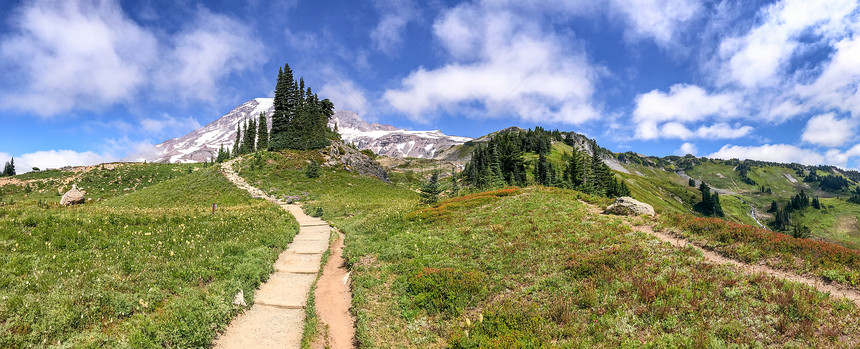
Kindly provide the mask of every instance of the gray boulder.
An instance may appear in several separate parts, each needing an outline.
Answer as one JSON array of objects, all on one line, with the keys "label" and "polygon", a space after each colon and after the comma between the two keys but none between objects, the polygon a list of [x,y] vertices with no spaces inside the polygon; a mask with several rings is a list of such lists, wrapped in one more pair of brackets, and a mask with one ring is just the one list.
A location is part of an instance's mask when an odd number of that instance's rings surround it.
[{"label": "gray boulder", "polygon": [[61,197],[60,204],[66,206],[77,204],[81,204],[85,202],[85,197],[84,199],[85,192],[80,190],[74,186]]},{"label": "gray boulder", "polygon": [[652,216],[655,215],[655,211],[651,205],[638,201],[630,197],[618,197],[613,204],[606,208],[603,214],[631,215],[635,216],[642,215],[648,215]]}]

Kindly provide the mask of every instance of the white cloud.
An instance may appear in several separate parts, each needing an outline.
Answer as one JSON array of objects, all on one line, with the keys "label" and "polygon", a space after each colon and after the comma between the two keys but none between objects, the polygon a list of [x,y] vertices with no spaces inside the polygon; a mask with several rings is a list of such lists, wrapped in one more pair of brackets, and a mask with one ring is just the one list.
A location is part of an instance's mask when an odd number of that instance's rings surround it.
[{"label": "white cloud", "polygon": [[711,117],[726,119],[739,116],[741,112],[741,102],[738,96],[726,93],[722,94],[710,94],[700,87],[693,85],[677,84],[670,87],[668,94],[657,90],[636,96],[636,107],[633,114],[633,120],[636,124],[636,137],[643,139],[655,139],[659,137],[658,124],[670,121],[681,122],[668,125],[669,134],[678,138],[683,134],[691,132],[679,128],[680,123],[698,122]]},{"label": "white cloud", "polygon": [[853,38],[841,40],[834,45],[835,51],[830,60],[824,65],[821,73],[811,85],[801,85],[796,88],[797,93],[808,100],[809,107],[816,107],[828,109],[835,109],[850,112],[855,116],[860,116],[860,59],[860,35]]},{"label": "white cloud", "polygon": [[321,88],[319,93],[321,97],[330,99],[334,103],[336,110],[348,110],[356,112],[360,116],[367,118],[370,111],[369,106],[370,104],[366,96],[366,91],[356,85],[352,80],[344,79],[339,79],[335,81],[327,83]]},{"label": "white cloud", "polygon": [[849,119],[837,119],[833,113],[828,113],[815,116],[809,119],[802,135],[802,140],[809,143],[831,147],[841,146],[850,140],[854,134],[855,122]]},{"label": "white cloud", "polygon": [[622,15],[628,24],[627,33],[628,37],[651,37],[660,45],[670,45],[684,25],[688,24],[702,9],[702,5],[699,0],[612,0],[610,9]]},{"label": "white cloud", "polygon": [[[426,122],[429,114],[441,111],[457,110],[459,114],[469,114],[482,117],[514,115],[523,120],[577,124],[599,116],[592,103],[595,81],[602,70],[591,65],[582,52],[570,48],[569,40],[546,32],[540,26],[540,18],[528,18],[502,8],[461,5],[444,13],[434,24],[434,33],[455,61],[436,69],[418,68],[401,81],[400,87],[385,91],[383,98],[390,106],[418,122]],[[461,33],[475,34],[462,36]]]},{"label": "white cloud", "polygon": [[805,45],[799,40],[802,35],[812,32],[823,36],[838,35],[844,30],[842,20],[858,7],[855,0],[814,1],[804,0],[784,0],[768,6],[759,14],[763,19],[761,23],[742,36],[729,38],[722,42],[718,52],[719,58],[722,62],[717,81],[723,84],[735,83],[747,88],[762,86],[776,86],[781,80],[779,74],[799,48]]},{"label": "white cloud", "polygon": [[719,123],[709,126],[702,126],[697,129],[696,133],[696,137],[706,139],[731,139],[743,137],[751,133],[754,129],[750,126],[733,127],[725,123]]},{"label": "white cloud", "polygon": [[827,163],[825,157],[811,150],[785,144],[766,144],[761,146],[749,146],[725,145],[719,150],[707,156],[712,158],[729,159],[735,158],[740,160],[749,159],[774,162],[789,163],[798,163],[806,165],[818,165]]},{"label": "white cloud", "polygon": [[696,131],[692,131],[682,124],[678,122],[669,122],[664,124],[659,130],[658,137],[670,139],[672,138],[685,140],[694,138],[705,139],[731,139],[743,137],[751,133],[754,129],[750,126],[733,127],[725,123],[719,123],[708,126],[700,126]]},{"label": "white cloud", "polygon": [[157,58],[157,43],[154,35],[127,18],[119,5],[111,1],[94,2],[86,1],[36,1],[19,8],[20,15],[12,17],[13,34],[0,38],[0,66],[10,89],[1,91],[3,109],[17,109],[41,115],[51,115],[78,108],[95,109],[127,100],[146,82],[148,68]]},{"label": "white cloud", "polygon": [[697,155],[698,150],[696,146],[692,143],[686,142],[681,145],[679,149],[675,152],[676,155],[681,156],[688,155],[686,154]]},{"label": "white cloud", "polygon": [[382,15],[381,20],[373,30],[370,35],[375,48],[392,57],[402,45],[404,32],[408,23],[417,17],[418,11],[415,4],[410,0],[378,0],[374,2]]},{"label": "white cloud", "polygon": [[166,64],[160,68],[158,83],[172,93],[169,99],[174,99],[177,94],[186,98],[208,101],[217,101],[219,90],[218,83],[231,73],[250,69],[266,62],[263,44],[252,35],[247,25],[223,15],[215,14],[205,8],[199,7],[195,16],[185,28],[173,38],[173,49]]},{"label": "white cloud", "polygon": [[169,115],[165,115],[161,118],[145,118],[140,121],[141,128],[149,136],[155,136],[164,134],[166,132],[171,134],[175,134],[192,131],[201,127],[200,123],[192,117],[178,118]]},{"label": "white cloud", "polygon": [[[20,174],[30,172],[33,167],[37,167],[43,170],[51,168],[60,168],[66,166],[71,166],[92,165],[107,162],[117,161],[118,159],[110,154],[98,154],[91,151],[81,152],[70,150],[50,150],[48,151],[40,151],[24,154],[14,157],[16,172]],[[0,153],[0,162],[4,163],[10,160],[11,156],[6,153]]]},{"label": "white cloud", "polygon": [[0,88],[0,109],[11,109],[47,116],[59,114],[74,110],[98,110],[120,103],[136,102],[143,96],[168,94],[171,101],[190,99],[212,101],[218,98],[218,83],[232,73],[248,69],[265,61],[263,46],[243,24],[200,7],[179,33],[158,36],[128,17],[114,0],[97,1],[75,0],[58,2],[45,0],[27,3],[16,10],[10,21],[11,30],[0,39],[0,70],[8,83]]}]

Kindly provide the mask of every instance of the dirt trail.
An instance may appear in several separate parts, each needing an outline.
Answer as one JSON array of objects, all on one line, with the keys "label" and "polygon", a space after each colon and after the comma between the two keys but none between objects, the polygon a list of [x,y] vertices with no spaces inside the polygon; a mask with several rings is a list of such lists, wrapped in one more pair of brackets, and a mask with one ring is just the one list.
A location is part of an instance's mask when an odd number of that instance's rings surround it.
[{"label": "dirt trail", "polygon": [[317,284],[315,292],[315,301],[317,313],[321,322],[325,325],[327,332],[324,338],[314,344],[314,348],[355,348],[355,330],[354,326],[355,320],[349,311],[351,303],[351,292],[349,284],[350,274],[347,269],[342,254],[344,243],[344,235],[338,231],[338,236],[331,249],[332,253]]},{"label": "dirt trail", "polygon": [[[325,221],[305,215],[300,206],[286,204],[251,186],[231,169],[235,159],[222,164],[222,172],[229,180],[255,197],[263,198],[278,204],[296,218],[300,226],[300,230],[286,250],[282,252],[274,266],[275,271],[269,278],[256,292],[253,306],[232,320],[226,329],[212,344],[217,348],[298,348],[301,342],[305,319],[305,307],[310,289],[320,269],[322,254],[328,249],[331,228]],[[317,299],[316,302],[328,302],[323,299]]]},{"label": "dirt trail", "polygon": [[[707,250],[684,239],[659,231],[655,231],[651,225],[637,225],[631,224],[630,219],[625,219],[625,222],[630,225],[633,230],[645,233],[655,237],[662,241],[667,242],[674,246],[681,248],[689,246],[701,252],[706,261],[713,263],[733,266],[745,273],[750,274],[757,274],[761,273],[786,280],[807,285],[825,293],[829,293],[833,296],[842,297],[851,300],[860,307],[860,291],[839,285],[826,282],[819,278],[804,276],[793,273],[771,268],[765,265],[751,264],[735,259],[727,257],[713,251]],[[601,214],[604,210],[590,203],[582,202],[587,206],[587,210],[593,214]]]},{"label": "dirt trail", "polygon": [[843,297],[849,299],[860,307],[860,294],[857,290],[833,284],[829,284],[818,278],[804,276],[784,271],[771,268],[767,266],[750,264],[731,258],[726,257],[718,253],[704,249],[684,239],[673,236],[663,232],[654,231],[652,226],[646,225],[639,225],[637,226],[630,226],[636,231],[646,233],[672,245],[681,248],[688,246],[702,252],[704,259],[708,262],[733,266],[748,274],[757,274],[761,273],[790,281],[807,285],[813,287],[822,292],[829,293],[833,296]]}]

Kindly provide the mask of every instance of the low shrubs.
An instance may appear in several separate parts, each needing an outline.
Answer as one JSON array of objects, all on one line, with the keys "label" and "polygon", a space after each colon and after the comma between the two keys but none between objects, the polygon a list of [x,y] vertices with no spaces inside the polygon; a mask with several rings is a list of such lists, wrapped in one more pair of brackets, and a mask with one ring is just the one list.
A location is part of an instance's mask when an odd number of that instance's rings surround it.
[{"label": "low shrubs", "polygon": [[425,268],[409,276],[407,282],[407,291],[412,297],[413,302],[417,307],[425,309],[429,314],[442,314],[450,316],[457,316],[466,308],[473,305],[487,292],[484,281],[485,277],[482,273],[475,271],[466,271],[450,268]]},{"label": "low shrubs", "polygon": [[[752,263],[763,261],[773,264],[772,260],[778,260],[779,264],[771,266],[803,273],[811,273],[835,281],[841,281],[856,287],[860,284],[860,251],[850,249],[826,242],[803,238],[795,238],[788,235],[716,218],[694,218],[687,215],[665,215],[664,224],[678,229],[682,236],[705,240],[707,244],[733,257]],[[801,266],[797,264],[797,259],[802,261]]]}]

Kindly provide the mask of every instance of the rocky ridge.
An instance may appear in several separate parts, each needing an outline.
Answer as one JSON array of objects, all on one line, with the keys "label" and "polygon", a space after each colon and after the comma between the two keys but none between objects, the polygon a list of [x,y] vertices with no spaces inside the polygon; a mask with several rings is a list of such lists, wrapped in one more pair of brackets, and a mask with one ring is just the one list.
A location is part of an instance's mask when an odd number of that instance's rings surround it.
[{"label": "rocky ridge", "polygon": [[[271,116],[274,110],[272,98],[257,98],[246,102],[214,121],[181,137],[168,140],[157,145],[151,151],[135,155],[123,160],[130,161],[142,161],[164,163],[181,163],[209,161],[216,156],[221,145],[230,150],[235,142],[237,126],[252,118],[257,118],[260,112],[265,112],[267,116],[267,123],[271,128]],[[444,135],[440,130],[428,131],[411,131],[394,127],[365,121],[354,112],[339,109],[328,123],[333,129],[336,125],[344,142],[355,145],[359,149],[370,149],[380,155],[399,157],[433,158],[444,150],[472,139],[470,138]]]}]

